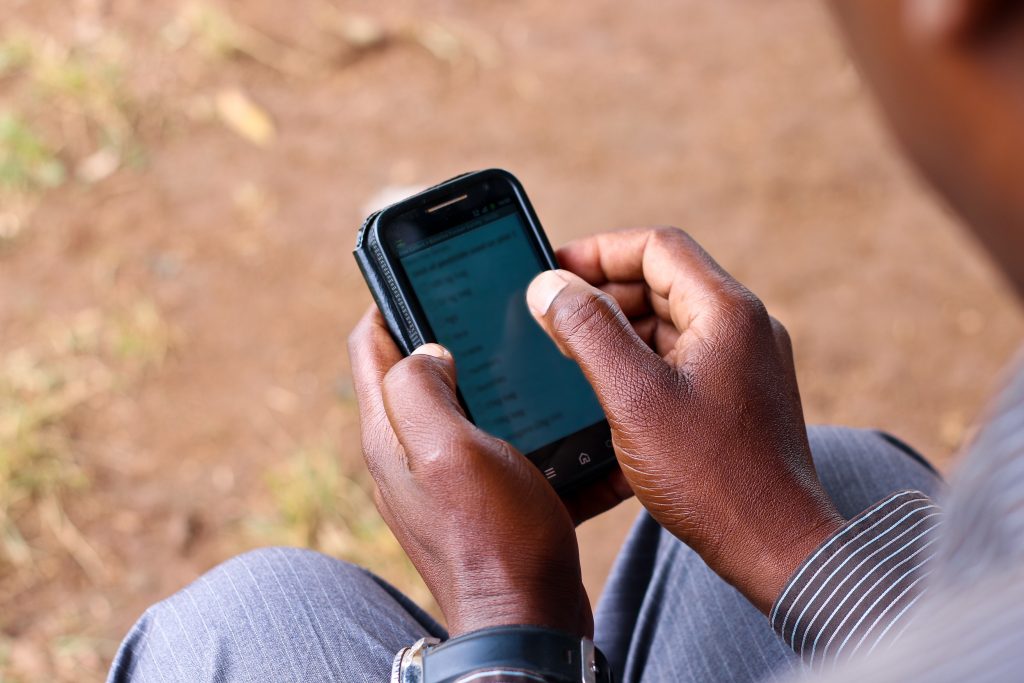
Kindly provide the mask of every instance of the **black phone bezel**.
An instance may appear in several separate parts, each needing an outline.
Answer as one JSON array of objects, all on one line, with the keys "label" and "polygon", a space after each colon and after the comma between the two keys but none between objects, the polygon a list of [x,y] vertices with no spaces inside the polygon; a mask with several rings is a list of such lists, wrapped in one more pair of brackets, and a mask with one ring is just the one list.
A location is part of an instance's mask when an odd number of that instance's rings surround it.
[{"label": "black phone bezel", "polygon": [[[397,254],[393,235],[389,234],[402,219],[409,220],[426,216],[429,223],[437,226],[426,234],[440,233],[456,225],[474,220],[471,211],[482,203],[490,203],[510,196],[516,203],[538,262],[538,272],[559,267],[555,255],[521,183],[510,173],[501,169],[489,169],[462,175],[379,211],[368,227],[372,241],[380,247],[381,266],[387,269],[402,297],[401,306],[414,335],[426,342],[437,340]],[[542,470],[560,493],[573,489],[611,467],[615,461],[609,426],[606,420],[601,420],[525,455]],[[430,213],[426,210],[461,196],[467,194],[467,199]],[[460,391],[457,398],[471,420],[472,415]],[[595,453],[585,467],[581,461],[583,454]],[[575,470],[570,474],[565,471],[573,464]],[[551,475],[560,465],[561,471]]]}]

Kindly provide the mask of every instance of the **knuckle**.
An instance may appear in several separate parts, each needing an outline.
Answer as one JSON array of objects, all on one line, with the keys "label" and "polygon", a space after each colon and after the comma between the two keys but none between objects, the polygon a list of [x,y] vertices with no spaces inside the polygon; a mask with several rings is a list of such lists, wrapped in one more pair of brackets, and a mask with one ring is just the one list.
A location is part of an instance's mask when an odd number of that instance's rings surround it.
[{"label": "knuckle", "polygon": [[414,461],[417,469],[428,472],[434,471],[443,468],[450,451],[442,440],[419,448]]},{"label": "knuckle", "polygon": [[769,316],[770,323],[773,334],[777,339],[787,345],[789,345],[791,341],[790,335],[786,327],[777,319],[773,316]]},{"label": "knuckle", "polygon": [[688,234],[680,228],[672,226],[654,226],[651,230],[648,240],[647,247],[657,251],[666,251],[671,252],[690,240]]},{"label": "knuckle", "polygon": [[730,293],[728,306],[730,318],[741,333],[757,336],[761,335],[772,330],[771,319],[763,302],[752,292],[736,282]]},{"label": "knuckle", "polygon": [[385,374],[382,381],[382,388],[383,392],[388,393],[400,389],[409,383],[410,379],[410,369],[408,365],[405,361],[409,359],[403,359],[388,370]]},{"label": "knuckle", "polygon": [[423,445],[418,451],[416,461],[423,467],[433,471],[445,471],[456,461],[472,455],[477,450],[477,444],[475,439],[467,429],[456,427],[440,433],[440,429],[431,429],[429,434],[424,434]]},{"label": "knuckle", "polygon": [[614,318],[612,301],[610,296],[603,291],[594,295],[576,296],[566,305],[559,308],[555,313],[552,323],[567,339],[574,341],[581,341],[601,333]]},{"label": "knuckle", "polygon": [[673,226],[656,226],[651,229],[651,239],[657,243],[661,242],[668,243],[677,242],[681,239],[689,238],[686,232],[680,228]]},{"label": "knuckle", "polygon": [[478,440],[473,430],[468,428],[460,428],[452,431],[447,441],[447,447],[450,454],[454,453],[467,456],[476,453],[479,447]]},{"label": "knuckle", "polygon": [[694,251],[701,252],[702,250],[694,238],[684,229],[674,226],[656,226],[650,230],[649,246],[670,252],[675,252],[681,249],[690,252]]},{"label": "knuckle", "polygon": [[492,453],[500,460],[507,463],[517,463],[521,458],[519,452],[507,441],[492,436],[487,439],[487,449]]},{"label": "knuckle", "polygon": [[[385,374],[383,382],[383,390],[385,394],[400,395],[418,395],[422,390],[425,383],[435,371],[429,362],[431,358],[421,355],[413,355],[405,358],[397,363]],[[417,386],[421,387],[420,392],[413,389]]]}]

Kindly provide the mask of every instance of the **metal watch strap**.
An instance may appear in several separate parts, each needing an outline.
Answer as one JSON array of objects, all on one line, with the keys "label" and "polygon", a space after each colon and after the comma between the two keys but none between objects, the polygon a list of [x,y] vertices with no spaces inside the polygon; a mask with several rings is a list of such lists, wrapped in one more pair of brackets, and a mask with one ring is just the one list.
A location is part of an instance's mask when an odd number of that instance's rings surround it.
[{"label": "metal watch strap", "polygon": [[427,648],[440,644],[441,640],[431,637],[424,637],[417,641],[414,645],[404,648],[397,653],[393,661],[390,683],[423,683],[423,656]]},{"label": "metal watch strap", "polygon": [[422,639],[414,645],[399,652],[395,657],[392,674],[392,683],[453,683],[474,672],[487,671],[517,671],[538,674],[546,680],[570,683],[611,683],[612,677],[606,659],[589,638],[581,638],[556,630],[531,626],[505,626],[478,630],[437,645],[437,639]]}]

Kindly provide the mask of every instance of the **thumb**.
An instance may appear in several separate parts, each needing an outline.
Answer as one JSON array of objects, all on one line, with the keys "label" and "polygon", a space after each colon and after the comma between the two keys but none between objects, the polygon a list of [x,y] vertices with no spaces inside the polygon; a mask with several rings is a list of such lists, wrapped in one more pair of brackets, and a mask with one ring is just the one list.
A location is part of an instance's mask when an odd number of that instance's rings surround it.
[{"label": "thumb", "polygon": [[612,423],[636,410],[638,399],[652,395],[652,388],[661,385],[672,371],[664,361],[639,337],[613,297],[566,270],[544,271],[532,281],[527,291],[527,304],[533,316],[564,353],[581,367]]}]

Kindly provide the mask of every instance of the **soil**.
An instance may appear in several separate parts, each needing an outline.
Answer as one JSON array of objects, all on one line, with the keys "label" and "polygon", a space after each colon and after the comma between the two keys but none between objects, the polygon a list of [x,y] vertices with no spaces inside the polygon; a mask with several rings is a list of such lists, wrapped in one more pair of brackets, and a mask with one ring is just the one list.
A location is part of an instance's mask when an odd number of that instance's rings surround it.
[{"label": "soil", "polygon": [[[73,431],[77,455],[92,478],[91,489],[68,503],[69,515],[104,561],[105,575],[91,577],[66,558],[0,605],[0,628],[10,641],[12,669],[26,676],[74,678],[47,658],[53,640],[72,624],[97,644],[98,672],[141,610],[249,544],[239,531],[248,517],[267,506],[265,473],[301,444],[329,435],[352,464],[360,458],[344,337],[371,300],[350,254],[356,230],[374,196],[386,188],[425,185],[471,169],[500,165],[522,179],[555,246],[582,235],[631,225],[670,224],[688,229],[728,270],[760,296],[792,333],[807,421],[889,429],[946,469],[1024,332],[1012,298],[978,248],[899,158],[822,8],[799,0],[583,2],[437,0],[339,3],[342,12],[362,12],[396,36],[443,26],[432,42],[391,39],[307,74],[288,72],[247,58],[187,62],[160,38],[181,8],[168,0],[63,3],[5,1],[4,20],[70,41],[84,12],[131,45],[133,85],[152,106],[168,110],[167,122],[141,130],[146,162],[91,185],[74,183],[46,194],[23,237],[0,255],[0,353],[31,342],[42,320],[63,320],[117,297],[143,296],[153,301],[175,335],[168,358],[130,387],[78,412]],[[235,18],[286,45],[330,44],[323,25],[326,0],[225,2]],[[192,97],[241,87],[273,120],[276,134],[266,145],[256,145],[211,118],[189,115]],[[587,584],[594,600],[637,506],[632,504],[581,527],[580,541]]]}]

